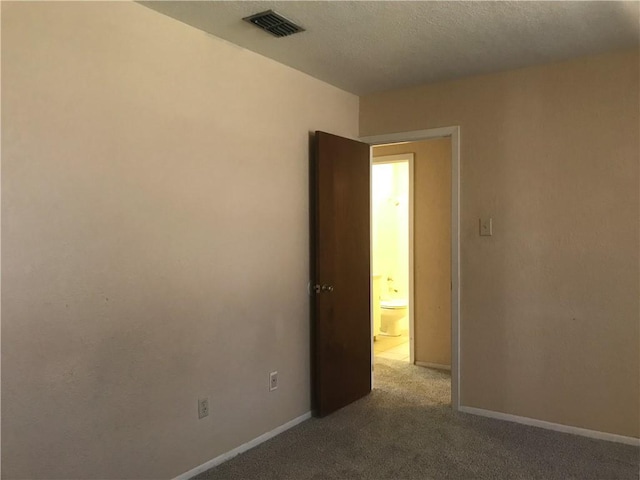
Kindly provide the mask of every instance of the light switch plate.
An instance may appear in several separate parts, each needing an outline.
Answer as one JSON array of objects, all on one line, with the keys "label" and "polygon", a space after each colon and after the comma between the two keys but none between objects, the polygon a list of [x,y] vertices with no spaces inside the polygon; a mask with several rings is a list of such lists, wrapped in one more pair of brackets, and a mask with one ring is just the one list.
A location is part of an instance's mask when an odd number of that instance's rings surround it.
[{"label": "light switch plate", "polygon": [[491,216],[486,218],[481,218],[480,221],[480,236],[492,236],[492,220]]}]

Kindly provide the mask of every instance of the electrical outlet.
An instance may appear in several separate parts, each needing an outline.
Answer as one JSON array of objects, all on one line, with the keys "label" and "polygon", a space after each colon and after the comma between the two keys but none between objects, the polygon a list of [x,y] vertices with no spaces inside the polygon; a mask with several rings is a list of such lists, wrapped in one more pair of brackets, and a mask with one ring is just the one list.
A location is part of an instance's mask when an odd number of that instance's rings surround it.
[{"label": "electrical outlet", "polygon": [[198,418],[201,419],[209,415],[209,402],[208,398],[199,398],[198,401]]},{"label": "electrical outlet", "polygon": [[276,390],[278,387],[278,371],[274,371],[270,373],[269,378],[269,390],[272,391]]}]

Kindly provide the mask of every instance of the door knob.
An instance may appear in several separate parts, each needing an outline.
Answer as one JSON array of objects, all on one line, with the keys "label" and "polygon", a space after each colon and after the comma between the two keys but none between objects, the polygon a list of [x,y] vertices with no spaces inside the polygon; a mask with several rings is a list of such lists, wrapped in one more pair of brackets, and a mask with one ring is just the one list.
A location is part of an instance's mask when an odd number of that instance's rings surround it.
[{"label": "door knob", "polygon": [[313,290],[315,293],[326,292],[332,292],[335,288],[331,285],[325,284],[321,285],[317,284],[313,286]]}]

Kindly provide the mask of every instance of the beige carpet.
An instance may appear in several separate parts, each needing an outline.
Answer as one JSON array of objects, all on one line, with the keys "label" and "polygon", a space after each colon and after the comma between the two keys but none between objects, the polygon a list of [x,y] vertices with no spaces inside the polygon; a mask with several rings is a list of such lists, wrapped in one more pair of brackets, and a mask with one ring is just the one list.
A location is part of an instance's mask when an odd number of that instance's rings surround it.
[{"label": "beige carpet", "polygon": [[640,451],[636,447],[595,440],[471,415],[455,414],[450,409],[450,380],[447,374],[391,360],[377,359],[375,390],[367,397],[323,419],[312,419],[196,478],[240,480],[261,479],[321,480],[330,479],[562,479],[638,479]]}]

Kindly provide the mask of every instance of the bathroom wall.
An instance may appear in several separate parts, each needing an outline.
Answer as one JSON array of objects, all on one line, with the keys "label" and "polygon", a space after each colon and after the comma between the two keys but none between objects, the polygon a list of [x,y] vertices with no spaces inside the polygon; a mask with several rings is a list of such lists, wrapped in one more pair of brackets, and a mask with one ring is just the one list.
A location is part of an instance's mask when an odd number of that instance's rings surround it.
[{"label": "bathroom wall", "polygon": [[389,200],[393,193],[393,186],[392,179],[394,167],[390,164],[372,165],[371,179],[372,185],[371,190],[372,200],[371,204],[372,240],[372,274],[377,275],[382,275],[382,293],[387,294],[387,278],[390,274],[390,270],[393,266],[393,246],[396,242],[396,231],[393,219],[393,210],[390,204]]},{"label": "bathroom wall", "polygon": [[[308,259],[308,167],[309,131],[319,129],[354,138],[358,132],[358,98],[282,65],[232,45],[133,2],[2,2],[2,477],[8,479],[166,479],[181,474],[310,410]],[[210,416],[197,420],[197,398],[209,397]],[[268,373],[279,370],[279,389],[268,392]]]},{"label": "bathroom wall", "polygon": [[[463,405],[633,437],[640,435],[640,294],[640,192],[638,181],[640,170],[640,57],[637,49],[552,64],[369,95],[361,97],[361,136],[460,125],[461,157],[461,399]],[[494,234],[490,237],[479,237],[478,218],[493,217]]]},{"label": "bathroom wall", "polygon": [[407,298],[409,286],[408,255],[409,240],[408,235],[409,222],[408,213],[408,162],[397,163],[374,164],[372,171],[372,218],[373,274],[383,274],[381,285],[383,297],[392,298]]},{"label": "bathroom wall", "polygon": [[374,147],[373,152],[374,157],[407,153],[414,153],[414,321],[415,361],[442,366],[450,366],[451,358],[451,297],[450,284],[451,238],[450,234],[451,194],[451,142],[449,138],[445,138],[395,145]]}]

